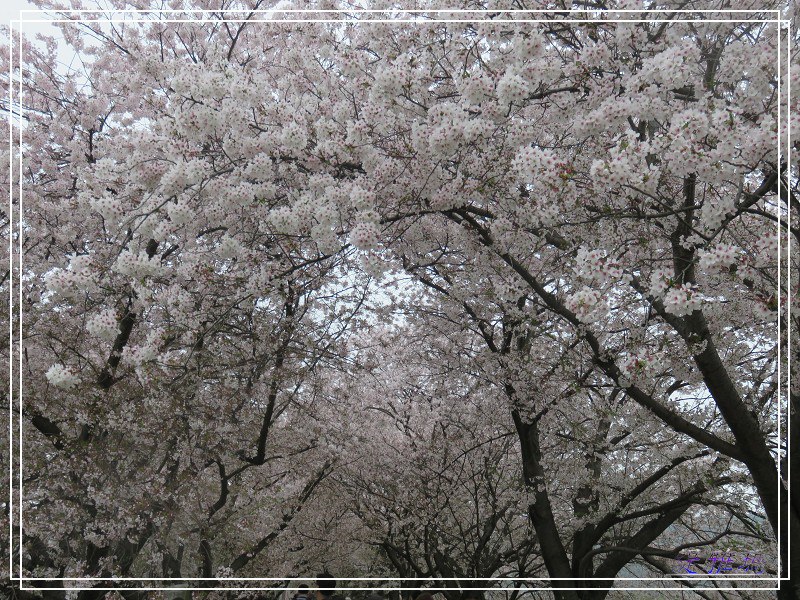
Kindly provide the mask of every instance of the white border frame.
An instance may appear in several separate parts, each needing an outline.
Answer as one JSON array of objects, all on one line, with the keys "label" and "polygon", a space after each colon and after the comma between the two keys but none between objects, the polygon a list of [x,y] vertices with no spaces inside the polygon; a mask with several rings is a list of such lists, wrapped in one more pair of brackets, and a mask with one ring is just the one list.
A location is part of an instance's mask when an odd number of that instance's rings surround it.
[{"label": "white border frame", "polygon": [[[377,23],[472,23],[482,21],[497,23],[530,23],[553,22],[553,19],[401,19],[397,18],[360,20],[351,18],[333,18],[339,14],[400,14],[422,16],[431,14],[484,16],[488,11],[478,9],[430,10],[395,9],[309,10],[305,9],[211,10],[154,9],[150,10],[20,10],[20,19],[11,19],[9,34],[10,57],[9,66],[9,113],[12,109],[14,61],[14,24],[19,25],[19,61],[22,54],[22,23],[79,23],[83,19],[22,19],[27,12],[42,15],[51,13],[135,15],[247,13],[252,14],[331,14],[331,18],[315,19],[221,19],[217,18],[185,19],[92,19],[87,21],[99,23],[149,23],[153,22],[174,23],[241,22],[300,23],[314,22]],[[781,83],[783,79],[781,40],[785,25],[787,33],[786,55],[788,87],[786,149],[788,186],[791,180],[791,21],[781,18],[781,10],[733,9],[655,9],[651,10],[627,9],[605,10],[580,9],[558,10],[533,9],[529,10],[507,9],[496,11],[502,14],[553,14],[558,17],[568,14],[650,14],[689,15],[722,14],[763,15],[775,12],[777,19],[604,19],[563,19],[570,23],[646,23],[667,21],[671,23],[775,23],[778,29],[777,53],[778,107],[778,202],[781,198],[780,164],[783,157],[781,139]],[[11,581],[20,583],[20,590],[33,591],[94,589],[101,592],[122,589],[134,591],[216,591],[285,591],[285,587],[248,588],[225,587],[126,587],[122,588],[86,587],[21,587],[26,581],[59,581],[63,583],[81,581],[115,582],[136,581],[279,581],[283,582],[308,581],[308,577],[212,578],[30,578],[22,577],[22,510],[19,511],[19,576],[13,577],[13,536],[14,465],[12,458],[14,443],[13,426],[13,402],[9,401],[9,573]],[[616,581],[766,581],[779,583],[790,579],[791,549],[787,544],[787,577],[781,577],[781,511],[779,504],[778,527],[778,577],[736,577],[732,576],[612,578]],[[13,313],[14,266],[13,261],[13,120],[9,114],[9,211],[10,317]],[[781,428],[781,286],[781,222],[778,214],[778,382],[777,399],[779,444],[783,438]],[[531,591],[577,590],[691,591],[692,587],[590,587],[526,588]],[[19,497],[22,504],[22,337],[19,341]],[[608,581],[610,578],[467,578],[474,581],[525,583],[539,581]],[[430,591],[473,590],[502,591],[516,588],[401,587],[390,589],[401,591],[424,589]],[[791,325],[787,332],[787,411],[791,411],[790,397],[791,383]],[[790,498],[791,424],[791,418],[787,423],[787,497]],[[776,591],[779,587],[734,588],[698,588],[710,591]],[[791,289],[791,236],[787,226],[787,280]],[[459,578],[402,578],[403,581],[457,581]],[[347,578],[346,581],[399,581],[399,578]],[[9,399],[13,399],[13,358],[9,362]],[[22,331],[22,288],[18,290],[19,326]],[[19,172],[22,172],[22,127],[19,127]],[[23,188],[20,176],[18,209],[21,221]],[[9,351],[13,347],[14,321],[10,318]],[[371,590],[375,587],[342,587],[341,591]],[[22,273],[22,235],[19,235],[19,268]],[[782,484],[781,460],[777,460],[778,486]],[[787,320],[791,318],[791,298],[787,306]],[[791,519],[786,523],[787,537],[791,534]],[[20,77],[19,98],[22,94],[22,82]],[[791,207],[786,213],[791,219]]]}]

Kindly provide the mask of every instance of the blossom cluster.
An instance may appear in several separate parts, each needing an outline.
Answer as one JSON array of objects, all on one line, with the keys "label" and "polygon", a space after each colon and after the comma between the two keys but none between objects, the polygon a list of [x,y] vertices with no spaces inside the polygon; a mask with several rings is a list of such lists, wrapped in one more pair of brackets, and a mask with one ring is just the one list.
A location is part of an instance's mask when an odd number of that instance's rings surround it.
[{"label": "blossom cluster", "polygon": [[707,135],[710,131],[709,115],[706,112],[695,108],[691,108],[673,114],[671,118],[669,133],[672,137],[678,138],[680,137],[692,140],[697,140]]},{"label": "blossom cluster", "polygon": [[462,140],[462,130],[457,129],[452,123],[446,123],[432,128],[429,132],[429,141],[431,152],[436,155],[445,156],[451,155],[457,151]]},{"label": "blossom cluster", "polygon": [[270,211],[268,219],[269,223],[273,226],[276,232],[282,234],[295,235],[299,233],[302,225],[300,216],[297,213],[291,206],[280,206]]},{"label": "blossom cluster", "polygon": [[281,145],[289,151],[295,153],[302,151],[308,143],[308,133],[303,126],[295,122],[292,122],[283,127],[280,138]]},{"label": "blossom cluster", "polygon": [[630,158],[626,155],[618,154],[608,160],[595,160],[592,165],[590,172],[592,176],[599,184],[611,187],[615,187],[629,182],[631,175],[637,172],[631,163]]},{"label": "blossom cluster", "polygon": [[275,176],[275,171],[272,159],[267,153],[260,153],[251,158],[244,171],[244,175],[250,178],[258,180],[269,180]]},{"label": "blossom cluster", "polygon": [[93,198],[88,201],[92,209],[101,215],[108,225],[118,225],[124,215],[124,210],[120,201],[114,195],[106,194],[98,198]]},{"label": "blossom cluster", "polygon": [[119,331],[118,323],[116,313],[113,309],[106,309],[88,320],[86,326],[87,331],[93,336],[101,338],[112,342],[116,337]]},{"label": "blossom cluster", "polygon": [[490,96],[494,88],[492,80],[490,77],[482,73],[476,73],[461,81],[461,90],[462,97],[468,105],[476,105],[481,104],[484,100]]},{"label": "blossom cluster", "polygon": [[[375,195],[361,187],[354,185],[350,192],[350,202],[356,210],[367,210],[371,209],[375,201]],[[332,191],[332,193],[336,193]]]},{"label": "blossom cluster", "polygon": [[657,298],[662,298],[664,294],[670,287],[673,281],[672,276],[668,270],[664,269],[655,269],[652,273],[650,279],[650,293]]},{"label": "blossom cluster", "polygon": [[192,158],[178,167],[182,169],[184,182],[188,186],[195,185],[202,182],[206,175],[206,164],[201,160],[197,158]]},{"label": "blossom cluster", "polygon": [[[338,215],[335,205],[326,201],[322,201],[313,212],[313,216],[316,221],[315,225],[311,227],[310,234],[312,238],[316,243],[321,253],[326,254],[332,254],[341,248],[335,228],[338,221]],[[366,202],[362,205],[367,206]]]},{"label": "blossom cluster", "polygon": [[576,135],[589,137],[608,130],[625,129],[628,124],[627,120],[632,115],[641,115],[644,109],[642,105],[636,103],[633,99],[624,97],[612,97],[603,102],[595,109],[586,113],[581,117],[576,118],[574,126]]},{"label": "blossom cluster", "polygon": [[576,251],[574,271],[582,278],[590,281],[601,282],[620,279],[624,277],[624,271],[617,263],[607,258],[601,250],[597,249],[589,249],[585,247],[581,247]]},{"label": "blossom cluster", "polygon": [[497,86],[497,91],[498,101],[503,105],[512,104],[521,104],[530,93],[530,85],[523,77],[517,74],[513,70],[509,70],[499,80]]},{"label": "blossom cluster", "polygon": [[513,45],[513,51],[517,58],[524,61],[538,58],[544,53],[543,38],[539,35],[520,35],[516,36]]},{"label": "blossom cluster", "polygon": [[590,174],[597,184],[603,187],[614,187],[622,185],[632,185],[646,188],[648,181],[655,182],[657,178],[654,172],[654,167],[648,165],[646,157],[654,150],[649,142],[638,140],[633,134],[622,137],[615,149],[610,150],[604,159],[596,159],[591,163]]},{"label": "blossom cluster", "polygon": [[195,213],[184,199],[177,202],[171,202],[167,204],[167,213],[172,224],[177,228],[192,222],[195,217]]},{"label": "blossom cluster", "polygon": [[159,328],[149,334],[145,342],[139,345],[127,345],[123,352],[122,361],[126,365],[137,366],[149,361],[155,360],[158,356],[159,345],[162,343],[164,333],[163,329]]},{"label": "blossom cluster", "polygon": [[71,257],[69,268],[74,272],[83,275],[88,275],[92,260],[90,254],[76,254]]},{"label": "blossom cluster", "polygon": [[[733,197],[727,198],[723,197],[707,200],[703,205],[698,215],[702,226],[707,231],[714,231],[722,225],[727,216],[735,210]],[[691,166],[687,166],[685,170],[691,170]]]},{"label": "blossom cluster", "polygon": [[374,278],[378,278],[382,277],[386,270],[387,266],[386,262],[373,251],[368,251],[366,252],[362,252],[359,261],[361,269],[368,275]]},{"label": "blossom cluster", "polygon": [[717,244],[716,246],[706,249],[702,249],[698,251],[698,265],[702,268],[707,270],[712,268],[723,269],[727,269],[736,262],[740,251],[736,246],[728,244]]},{"label": "blossom cluster", "polygon": [[677,316],[685,316],[700,308],[704,300],[704,296],[700,293],[696,285],[691,283],[677,284],[669,272],[663,269],[657,269],[652,273],[650,281],[650,291],[653,296],[661,300],[667,313]]},{"label": "blossom cluster", "polygon": [[612,57],[609,49],[606,44],[596,43],[586,43],[579,55],[576,58],[577,63],[587,68],[597,68],[609,61]]},{"label": "blossom cluster", "polygon": [[220,238],[217,250],[220,257],[224,259],[230,259],[235,258],[240,255],[243,249],[242,245],[233,237],[229,235],[224,235]]},{"label": "blossom cluster", "polygon": [[458,105],[454,103],[446,103],[432,107],[428,112],[427,124],[418,131],[418,135],[422,136],[418,141],[424,146],[426,145],[432,154],[438,156],[447,156],[454,153],[464,141],[464,126],[467,121],[467,113]]},{"label": "blossom cluster", "polygon": [[357,222],[350,232],[350,243],[357,248],[361,250],[371,250],[378,247],[380,240],[380,230],[377,224],[371,220]]},{"label": "blossom cluster", "polygon": [[120,274],[129,276],[138,279],[159,274],[161,271],[160,263],[156,260],[151,260],[146,253],[136,252],[129,250],[123,250],[120,254],[115,263],[113,269]]},{"label": "blossom cluster", "polygon": [[493,124],[484,118],[472,118],[463,123],[463,134],[464,140],[468,143],[474,142],[482,138],[490,136],[493,130]]},{"label": "blossom cluster", "polygon": [[618,366],[622,377],[619,383],[624,386],[642,384],[652,380],[653,375],[659,370],[661,363],[657,356],[647,353],[632,353],[618,360]]},{"label": "blossom cluster", "polygon": [[701,308],[703,298],[695,285],[687,283],[670,288],[664,295],[663,299],[664,309],[667,313],[677,316],[686,316]]},{"label": "blossom cluster", "polygon": [[607,314],[608,308],[600,291],[586,287],[583,288],[565,298],[565,306],[577,316],[579,320],[585,323],[590,323],[602,318]]},{"label": "blossom cluster", "polygon": [[700,50],[695,42],[690,39],[676,41],[673,45],[664,49],[653,56],[643,58],[642,63],[637,73],[632,76],[630,83],[632,88],[639,88],[647,84],[656,84],[661,89],[679,88],[693,83],[698,77],[692,70],[700,61]]},{"label": "blossom cluster", "polygon": [[46,373],[45,376],[50,383],[56,387],[67,390],[72,388],[79,383],[80,380],[76,373],[70,368],[55,364],[50,367]]},{"label": "blossom cluster", "polygon": [[335,231],[330,226],[323,223],[318,223],[311,228],[310,233],[311,237],[317,245],[321,254],[333,254],[341,248],[341,245]]},{"label": "blossom cluster", "polygon": [[179,110],[174,117],[180,133],[190,139],[203,140],[225,126],[225,121],[228,117],[228,113],[218,110],[211,106],[198,104]]},{"label": "blossom cluster", "polygon": [[178,71],[175,76],[170,82],[172,90],[178,94],[186,96],[191,96],[197,93],[197,97],[203,97],[220,98],[226,94],[229,84],[226,79],[225,74],[212,69],[200,69],[187,67]]},{"label": "blossom cluster", "polygon": [[160,181],[164,174],[166,169],[162,162],[150,158],[146,158],[134,163],[132,171],[135,173],[141,185],[150,187],[156,185]]},{"label": "blossom cluster", "polygon": [[91,280],[85,273],[62,269],[55,269],[44,275],[44,281],[46,289],[52,292],[57,296],[65,298],[69,298],[85,290]]},{"label": "blossom cluster", "polygon": [[779,237],[773,229],[770,233],[759,238],[755,244],[754,250],[756,266],[761,266],[763,267],[770,266],[776,263],[777,259],[779,243]]},{"label": "blossom cluster", "polygon": [[562,175],[568,172],[568,165],[559,160],[551,149],[528,146],[520,149],[512,163],[512,167],[517,173],[521,182],[526,183],[536,182],[552,188],[559,188],[564,182]]},{"label": "blossom cluster", "polygon": [[374,75],[373,85],[370,90],[371,96],[375,99],[383,101],[389,101],[402,94],[404,82],[407,77],[407,68],[402,65],[394,64],[377,70]]},{"label": "blossom cluster", "polygon": [[442,211],[451,210],[464,203],[464,197],[453,185],[442,185],[432,193],[429,199],[431,208],[435,210]]}]

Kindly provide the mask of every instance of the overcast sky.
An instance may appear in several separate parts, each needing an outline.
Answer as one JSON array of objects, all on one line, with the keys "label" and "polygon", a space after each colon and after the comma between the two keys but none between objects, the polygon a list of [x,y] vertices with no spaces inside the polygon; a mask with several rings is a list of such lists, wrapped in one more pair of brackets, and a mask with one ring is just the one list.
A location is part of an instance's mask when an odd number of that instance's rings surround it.
[{"label": "overcast sky", "polygon": [[22,9],[35,9],[35,7],[25,0],[3,0],[0,3],[0,19],[3,24],[7,25],[11,19],[19,19],[20,17],[19,11]]},{"label": "overcast sky", "polygon": [[[24,9],[31,10],[37,9],[26,0],[0,0],[0,22],[7,27],[12,19],[21,19],[20,10]],[[21,28],[26,34],[32,34],[37,32],[50,33],[55,33],[54,27],[47,24],[26,23],[20,24],[18,23],[14,25],[15,32]],[[37,14],[29,13],[24,16],[29,19],[38,18]]]}]

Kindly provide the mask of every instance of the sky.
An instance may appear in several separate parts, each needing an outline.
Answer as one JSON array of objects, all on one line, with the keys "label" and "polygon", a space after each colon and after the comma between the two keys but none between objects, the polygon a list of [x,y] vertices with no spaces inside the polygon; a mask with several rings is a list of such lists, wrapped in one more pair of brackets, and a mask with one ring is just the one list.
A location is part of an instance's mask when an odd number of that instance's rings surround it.
[{"label": "sky", "polygon": [[[11,19],[20,19],[20,10],[35,10],[35,7],[25,0],[2,0],[0,3],[0,22],[5,25],[8,25]],[[36,27],[36,24],[25,24],[25,29],[27,32],[29,27]],[[36,16],[30,13],[25,15],[26,18],[36,18]]]},{"label": "sky", "polygon": [[11,19],[19,18],[19,11],[22,9],[33,8],[24,0],[5,0],[0,3],[0,20],[3,24],[7,25]]},{"label": "sky", "polygon": [[[29,10],[37,9],[26,0],[0,0],[0,25],[9,26],[11,19],[21,19],[20,11],[24,9]],[[40,24],[34,23],[14,24],[15,31],[20,29],[27,34],[32,35],[38,32],[54,35],[58,34],[57,30],[51,25],[44,23]],[[35,19],[40,17],[32,13],[25,14],[25,19]],[[2,43],[7,43],[7,37],[1,36]]]}]

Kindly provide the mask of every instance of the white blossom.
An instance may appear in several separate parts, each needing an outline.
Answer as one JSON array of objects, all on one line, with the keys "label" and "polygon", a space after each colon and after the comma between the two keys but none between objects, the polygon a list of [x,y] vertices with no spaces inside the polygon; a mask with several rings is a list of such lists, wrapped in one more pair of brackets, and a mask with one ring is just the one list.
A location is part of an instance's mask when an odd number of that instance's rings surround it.
[{"label": "white blossom", "polygon": [[79,377],[70,369],[56,363],[49,368],[45,375],[49,382],[56,387],[67,390],[71,389],[77,385],[80,381]]}]

